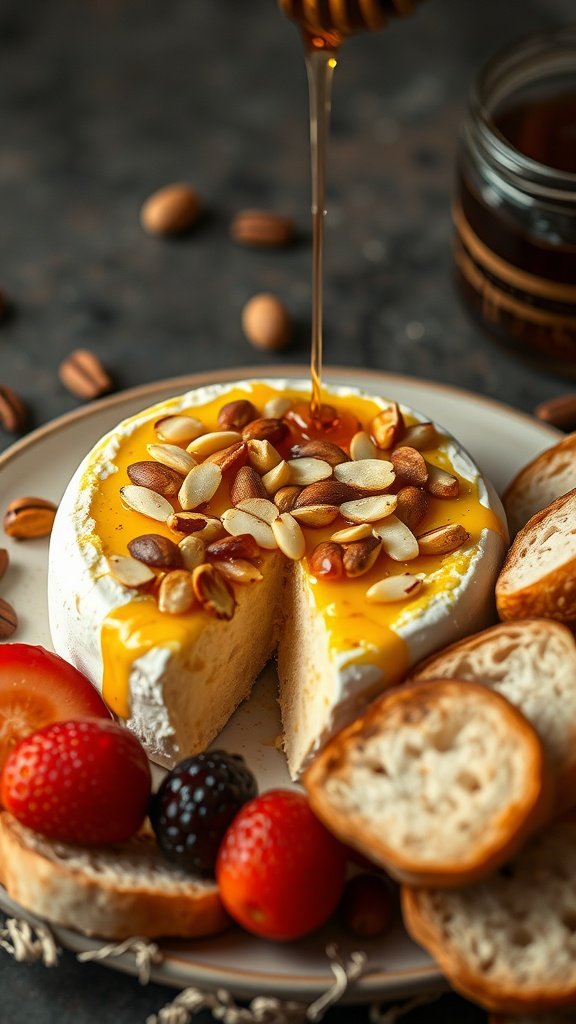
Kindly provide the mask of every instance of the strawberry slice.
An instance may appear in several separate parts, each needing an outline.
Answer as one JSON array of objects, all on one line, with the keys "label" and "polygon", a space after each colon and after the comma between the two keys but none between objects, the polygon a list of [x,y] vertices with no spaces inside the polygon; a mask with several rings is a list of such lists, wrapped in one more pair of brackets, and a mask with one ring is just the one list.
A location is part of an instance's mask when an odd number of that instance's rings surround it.
[{"label": "strawberry slice", "polygon": [[22,643],[0,643],[0,772],[9,753],[20,739],[43,726],[61,720],[81,717],[110,718],[111,714],[97,690],[83,674],[63,659],[39,646]]}]

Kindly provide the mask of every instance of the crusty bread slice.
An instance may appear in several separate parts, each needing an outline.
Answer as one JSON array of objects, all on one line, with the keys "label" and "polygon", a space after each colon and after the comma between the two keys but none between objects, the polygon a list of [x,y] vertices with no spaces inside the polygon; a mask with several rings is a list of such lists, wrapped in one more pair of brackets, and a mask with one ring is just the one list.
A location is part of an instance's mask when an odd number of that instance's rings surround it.
[{"label": "crusty bread slice", "polygon": [[385,868],[395,879],[413,885],[457,886],[485,876],[510,857],[549,812],[550,796],[545,758],[537,734],[521,713],[498,694],[482,686],[455,680],[429,681],[389,691],[372,704],[367,712],[330,741],[308,770],[303,779],[314,811],[339,838]]},{"label": "crusty bread slice", "polygon": [[89,935],[118,940],[134,936],[151,937],[200,937],[224,930],[230,922],[221,904],[215,882],[189,875],[166,862],[152,837],[143,833],[125,843],[107,847],[89,848],[49,841],[21,824],[6,811],[0,814],[0,880],[10,897],[24,908],[54,924],[65,926]]},{"label": "crusty bread slice", "polygon": [[432,955],[452,987],[489,1010],[504,1013],[534,1013],[567,1006],[576,1001],[576,815],[560,819],[531,839],[514,861],[483,882],[457,890],[402,890],[401,899],[404,922],[411,936]]},{"label": "crusty bread slice", "polygon": [[576,489],[573,489],[534,515],[517,535],[509,550],[496,583],[496,604],[500,619],[505,620],[542,616],[569,623],[576,623]]},{"label": "crusty bread slice", "polygon": [[506,512],[511,537],[515,536],[534,514],[544,508],[557,498],[576,487],[576,432],[563,438],[559,442],[538,455],[521,469],[508,485],[501,498]]},{"label": "crusty bread slice", "polygon": [[521,711],[538,732],[555,781],[557,812],[576,805],[576,642],[572,633],[566,626],[548,619],[527,619],[498,624],[448,647],[419,663],[404,681],[412,683],[428,678],[456,678],[485,685],[499,692]]}]

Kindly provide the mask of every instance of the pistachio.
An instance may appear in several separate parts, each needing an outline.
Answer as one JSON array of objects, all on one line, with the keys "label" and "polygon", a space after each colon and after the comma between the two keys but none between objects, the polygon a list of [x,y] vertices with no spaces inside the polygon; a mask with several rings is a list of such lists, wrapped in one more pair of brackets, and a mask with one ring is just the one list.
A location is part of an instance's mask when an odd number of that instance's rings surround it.
[{"label": "pistachio", "polygon": [[156,461],[140,461],[130,464],[127,468],[127,474],[132,484],[147,488],[167,498],[176,497],[185,477],[175,470]]},{"label": "pistachio", "polygon": [[318,543],[309,556],[309,567],[312,574],[318,579],[336,581],[340,579],[344,576],[343,558],[344,550],[340,545],[331,541]]},{"label": "pistachio", "polygon": [[23,497],[12,500],[6,508],[3,525],[6,534],[18,540],[25,540],[43,537],[50,534],[53,524],[57,509],[56,504],[45,499],[34,497]]},{"label": "pistachio", "polygon": [[232,430],[241,432],[243,428],[257,417],[257,412],[252,402],[248,400],[242,399],[227,403],[218,411],[217,422],[222,431],[228,431]]},{"label": "pistachio", "polygon": [[194,592],[203,610],[214,617],[220,619],[229,620],[233,617],[236,603],[233,590],[228,582],[213,565],[206,563],[193,570],[192,581]]},{"label": "pistachio", "polygon": [[181,551],[176,543],[163,535],[151,533],[137,536],[130,541],[127,546],[129,551],[133,558],[147,565],[164,570],[174,569],[182,567],[183,563]]}]

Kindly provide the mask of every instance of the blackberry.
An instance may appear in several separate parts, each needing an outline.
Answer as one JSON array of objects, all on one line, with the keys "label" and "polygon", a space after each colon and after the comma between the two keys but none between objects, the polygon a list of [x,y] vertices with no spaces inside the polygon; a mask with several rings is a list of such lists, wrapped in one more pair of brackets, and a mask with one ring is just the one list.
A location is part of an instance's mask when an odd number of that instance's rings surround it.
[{"label": "blackberry", "polygon": [[230,754],[221,750],[212,750],[183,760],[166,775],[151,800],[150,819],[160,847],[166,858],[187,870],[202,875],[213,875],[218,850],[226,830],[240,808],[258,794],[256,780],[240,755]]}]

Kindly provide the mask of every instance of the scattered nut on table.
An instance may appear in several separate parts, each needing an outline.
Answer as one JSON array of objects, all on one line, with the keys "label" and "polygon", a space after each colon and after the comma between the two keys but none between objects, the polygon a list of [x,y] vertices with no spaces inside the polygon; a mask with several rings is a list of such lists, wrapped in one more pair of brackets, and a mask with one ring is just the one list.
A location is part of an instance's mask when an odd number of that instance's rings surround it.
[{"label": "scattered nut on table", "polygon": [[201,207],[199,194],[193,186],[184,182],[178,182],[162,187],[150,195],[142,205],[140,213],[140,223],[144,230],[151,235],[164,236],[177,235],[191,228],[199,218]]},{"label": "scattered nut on table", "polygon": [[50,534],[58,506],[54,502],[38,497],[22,497],[12,500],[6,508],[3,523],[5,533],[17,540],[27,540],[46,536]]},{"label": "scattered nut on table", "polygon": [[61,383],[75,396],[85,399],[95,399],[108,392],[113,388],[113,382],[98,356],[94,353],[87,349],[75,349],[61,362],[58,373]]},{"label": "scattered nut on table", "polygon": [[25,402],[19,394],[7,386],[0,384],[0,426],[9,433],[19,433],[25,428],[28,417],[28,412]]},{"label": "scattered nut on table", "polygon": [[230,236],[237,243],[248,246],[272,248],[285,246],[293,240],[295,233],[295,226],[291,217],[271,211],[247,209],[238,212],[234,217],[230,225]]},{"label": "scattered nut on table", "polygon": [[278,351],[284,349],[291,342],[293,331],[293,324],[287,309],[280,299],[271,293],[260,293],[252,297],[245,305],[242,311],[241,320],[244,333],[248,341],[257,348],[269,351]]}]

